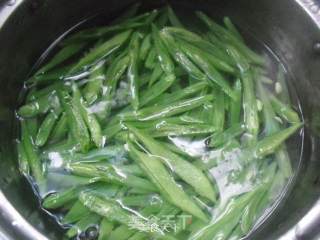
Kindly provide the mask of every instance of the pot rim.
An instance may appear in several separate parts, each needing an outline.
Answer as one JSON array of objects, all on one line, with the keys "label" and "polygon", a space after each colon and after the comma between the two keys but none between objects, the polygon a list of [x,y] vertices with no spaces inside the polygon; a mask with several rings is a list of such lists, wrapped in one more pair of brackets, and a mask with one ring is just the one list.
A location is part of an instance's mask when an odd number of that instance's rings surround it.
[{"label": "pot rim", "polygon": [[[50,240],[43,235],[24,218],[14,207],[8,200],[0,188],[0,238],[3,239],[1,234],[3,230],[5,231],[6,227],[10,226],[13,230],[9,232],[5,232],[5,240],[14,240],[16,235],[21,237],[26,240]],[[309,210],[306,215],[301,218],[299,222],[286,232],[279,240],[295,239],[299,239],[299,234],[301,233],[313,231],[318,225],[317,225],[320,221],[320,198]],[[316,26],[320,29],[320,1],[316,0],[294,0],[295,3],[301,7],[304,12],[306,12]],[[0,3],[0,29],[4,26],[6,22],[15,11],[26,0],[5,0]]]}]

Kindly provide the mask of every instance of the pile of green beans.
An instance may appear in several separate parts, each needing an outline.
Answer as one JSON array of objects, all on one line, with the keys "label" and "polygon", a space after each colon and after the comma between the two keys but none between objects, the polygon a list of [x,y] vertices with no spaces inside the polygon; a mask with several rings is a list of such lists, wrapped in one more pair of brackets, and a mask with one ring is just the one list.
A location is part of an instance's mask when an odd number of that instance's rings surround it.
[{"label": "pile of green beans", "polygon": [[[93,239],[106,240],[181,239],[185,240],[238,239],[246,235],[273,200],[272,195],[279,184],[284,183],[294,174],[285,142],[300,129],[302,125],[299,115],[291,106],[288,95],[272,92],[265,70],[266,60],[247,46],[244,39],[228,17],[224,18],[223,24],[218,24],[201,11],[195,13],[203,25],[194,32],[178,18],[170,6],[137,15],[138,5],[134,6],[110,26],[102,26],[78,31],[68,36],[60,43],[58,51],[25,82],[28,90],[25,102],[17,111],[21,125],[21,136],[18,142],[19,163],[20,171],[32,181],[42,198],[42,208],[60,213],[58,221],[67,228],[66,239]],[[226,203],[222,203],[220,189],[210,171],[222,162],[227,161],[226,155],[236,153],[237,169],[229,180],[241,184],[250,176],[251,189],[230,198]],[[180,138],[202,142],[206,152],[219,151],[224,153],[205,160],[201,156],[190,154],[191,145],[181,149],[172,139]],[[168,215],[175,217],[190,215],[192,220],[183,225],[176,219],[176,229],[161,229],[160,218]],[[64,186],[53,190],[50,186],[49,175],[57,172],[65,176]],[[159,222],[150,223],[149,216],[154,216]]]}]

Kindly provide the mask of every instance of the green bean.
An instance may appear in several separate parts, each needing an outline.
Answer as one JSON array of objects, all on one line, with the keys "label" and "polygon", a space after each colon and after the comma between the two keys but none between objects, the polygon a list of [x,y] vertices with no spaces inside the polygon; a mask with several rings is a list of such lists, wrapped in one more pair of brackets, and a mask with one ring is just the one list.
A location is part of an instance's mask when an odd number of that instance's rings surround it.
[{"label": "green bean", "polygon": [[198,83],[193,84],[188,87],[182,89],[162,98],[158,98],[159,100],[159,104],[166,104],[178,101],[182,99],[184,99],[200,91],[208,85],[206,82],[203,81]]},{"label": "green bean", "polygon": [[244,126],[241,124],[236,124],[234,125],[233,125],[228,129],[224,131],[213,134],[210,139],[210,142],[209,146],[213,147],[217,147],[221,146],[226,143],[232,140],[233,138],[237,137],[242,134],[245,130]]},{"label": "green bean", "polygon": [[265,62],[263,58],[257,54],[247,47],[244,43],[240,41],[235,37],[228,31],[213,21],[206,15],[202,12],[198,11],[196,13],[199,18],[207,25],[209,29],[223,40],[228,42],[235,46],[240,51],[254,63],[256,64],[263,65]]},{"label": "green bean", "polygon": [[147,240],[148,238],[148,236],[143,233],[139,232],[135,234],[128,239],[131,240]]},{"label": "green bean", "polygon": [[128,66],[130,58],[124,53],[119,56],[112,62],[107,71],[106,76],[106,82],[104,85],[105,92],[103,94],[101,101],[105,106],[103,110],[97,113],[100,119],[104,119],[105,118],[109,115],[111,108],[111,102],[114,96],[117,84],[125,72]]},{"label": "green bean", "polygon": [[70,154],[75,153],[75,152],[80,150],[79,144],[71,139],[69,137],[68,139],[60,141],[50,145],[44,146],[40,155],[40,158],[43,159],[49,159],[49,157],[50,153],[54,152],[58,152],[60,154],[64,154],[68,153]]},{"label": "green bean", "polygon": [[44,200],[42,204],[43,207],[47,209],[56,209],[61,207],[66,204],[71,202],[74,200],[76,200],[78,195],[81,190],[81,188],[75,187],[73,188],[72,188],[63,192],[59,192],[53,193],[47,196]]},{"label": "green bean", "polygon": [[[228,73],[234,74],[235,73],[235,69],[226,62],[218,57],[212,54],[208,54],[206,50],[196,46],[196,45],[188,43],[188,41],[182,40],[180,41],[185,50],[186,51],[190,51],[190,50],[194,53],[199,52],[199,56],[201,54],[210,64],[218,70],[221,71]],[[193,59],[191,53],[189,53],[189,57],[192,59]]]},{"label": "green bean", "polygon": [[[128,22],[132,21],[132,19],[139,20],[141,20],[141,15],[137,17],[134,16],[138,13],[140,6],[141,8],[141,3],[138,2],[133,4],[127,9],[125,9],[123,13],[113,21],[112,22],[113,26],[115,24],[122,23],[127,21]],[[144,17],[143,15],[142,20]]]},{"label": "green bean", "polygon": [[127,155],[123,146],[121,145],[110,145],[108,146],[103,148],[91,150],[91,151],[84,153],[75,153],[64,155],[62,156],[67,160],[73,162],[79,162],[86,163],[84,162],[90,163],[94,162],[105,161],[107,160],[111,162],[113,161],[120,162],[126,161],[126,155]]},{"label": "green bean", "polygon": [[53,111],[46,116],[41,125],[38,131],[37,136],[35,142],[36,145],[40,147],[46,144],[47,141],[55,125],[60,114],[61,113],[56,113]]},{"label": "green bean", "polygon": [[136,230],[130,229],[128,226],[122,225],[113,230],[110,234],[108,238],[108,240],[126,240],[136,232]]},{"label": "green bean", "polygon": [[93,49],[86,55],[82,58],[80,60],[70,71],[69,74],[70,75],[77,72],[83,68],[94,63],[103,58],[105,58],[112,53],[117,49],[128,39],[131,34],[131,30],[128,30],[118,34],[109,40],[97,46]]},{"label": "green bean", "polygon": [[183,25],[178,18],[171,7],[168,4],[167,9],[168,17],[171,24],[172,25],[176,27],[183,28]]},{"label": "green bean", "polygon": [[107,218],[103,218],[103,220],[101,222],[99,230],[99,235],[98,240],[103,240],[107,239],[109,235],[112,231],[114,227],[114,223],[110,222]]},{"label": "green bean", "polygon": [[78,108],[86,124],[90,134],[92,141],[95,143],[96,147],[101,148],[104,144],[104,140],[102,134],[101,127],[99,123],[94,114],[89,113],[84,104],[82,101],[82,97],[80,92],[77,88],[76,85],[73,85],[73,92],[74,96],[73,97],[73,101],[75,108]]},{"label": "green bean", "polygon": [[20,107],[18,111],[18,115],[25,118],[29,118],[34,117],[40,114],[46,113],[50,108],[50,103],[55,102],[57,101],[56,96],[54,93],[50,93],[52,94],[46,95],[27,104]]},{"label": "green bean", "polygon": [[41,188],[45,180],[44,177],[44,171],[41,160],[40,160],[38,156],[37,151],[34,145],[28,129],[28,127],[25,121],[21,121],[21,142],[24,148],[25,152],[25,156],[27,157],[30,168],[33,175],[39,188]]},{"label": "green bean", "polygon": [[181,49],[181,48],[175,41],[172,36],[170,36],[164,29],[160,32],[160,36],[163,41],[170,52],[172,56],[179,65],[192,76],[197,79],[207,81],[208,79],[206,75],[195,65]]},{"label": "green bean", "polygon": [[49,209],[56,209],[61,207],[66,204],[71,202],[77,199],[81,191],[94,191],[94,190],[102,192],[106,195],[109,196],[114,196],[117,191],[118,191],[118,187],[117,187],[110,185],[107,188],[105,184],[97,183],[95,183],[95,185],[91,185],[93,184],[82,186],[69,188],[69,189],[62,192],[55,192],[47,196],[44,200],[42,204],[43,207]]},{"label": "green bean", "polygon": [[175,125],[196,124],[203,124],[204,122],[196,118],[191,117],[183,115],[181,116],[173,117],[163,118],[156,120],[143,122],[137,121],[130,121],[130,124],[138,128],[145,129],[154,129],[154,130],[162,128],[161,127],[161,126],[169,124]]},{"label": "green bean", "polygon": [[167,23],[169,19],[168,17],[168,13],[167,13],[166,9],[161,9],[161,13],[159,17],[157,18],[156,23],[155,23],[158,28],[163,28]]},{"label": "green bean", "polygon": [[28,156],[27,158],[26,152],[22,143],[20,142],[18,142],[17,145],[18,158],[19,166],[19,170],[22,174],[26,176],[30,174],[30,166],[28,160]]},{"label": "green bean", "polygon": [[283,103],[277,99],[274,95],[270,94],[271,102],[274,109],[278,115],[290,123],[297,123],[301,122],[298,113],[291,108],[290,106]]},{"label": "green bean", "polygon": [[44,95],[48,96],[54,92],[59,89],[68,89],[68,86],[62,82],[57,82],[48,86],[37,90],[33,92],[28,94],[28,102],[35,100],[44,96]]},{"label": "green bean", "polygon": [[215,101],[213,103],[213,109],[214,113],[213,114],[214,116],[213,121],[212,123],[216,130],[219,131],[223,131],[225,126],[225,114],[226,116],[225,110],[226,106],[225,105],[225,96],[224,92],[220,91],[214,91],[214,94],[216,97]]},{"label": "green bean", "polygon": [[163,105],[145,108],[138,111],[134,114],[130,113],[124,114],[123,115],[119,117],[125,120],[130,120],[149,121],[172,116],[188,111],[202,105],[204,103],[213,99],[213,96],[209,95],[197,97],[194,98],[185,100],[172,103],[171,106]]},{"label": "green bean", "polygon": [[210,53],[210,56],[214,56],[227,64],[223,68],[228,72],[232,73],[234,72],[234,68],[229,65],[233,63],[225,50],[225,49],[217,47],[216,44],[213,44],[201,37],[199,35],[185,29],[172,27],[167,27],[162,30],[162,31],[167,32],[183,40],[191,43],[202,50],[208,53]]},{"label": "green bean", "polygon": [[183,125],[167,123],[163,123],[158,125],[153,128],[145,130],[152,136],[155,137],[176,136],[186,136],[184,135],[192,136],[201,135],[215,132],[218,130],[215,126],[203,124],[197,124],[199,123],[193,124]]},{"label": "green bean", "polygon": [[255,158],[262,158],[266,156],[275,152],[284,142],[300,128],[301,128],[302,124],[300,122],[299,124],[295,124],[285,129],[270,135],[261,140],[256,143],[256,145],[251,148],[252,153]]},{"label": "green bean", "polygon": [[101,220],[101,218],[98,214],[92,213],[91,213],[85,218],[83,218],[71,227],[66,233],[67,237],[71,238],[84,231],[90,227],[90,226],[94,226],[99,224]]},{"label": "green bean", "polygon": [[200,68],[204,71],[208,79],[216,84],[229,96],[233,99],[235,100],[235,96],[229,84],[223,77],[216,69],[214,65],[209,63],[208,58],[207,58],[203,55],[195,48],[188,44],[184,43],[180,45],[182,49],[189,58],[193,60],[198,66]]},{"label": "green bean", "polygon": [[102,88],[103,82],[105,80],[104,69],[104,62],[101,62],[94,66],[90,75],[88,82],[85,87],[83,91],[84,91],[84,96],[89,105],[90,105],[96,101],[97,100],[99,95]]},{"label": "green bean", "polygon": [[78,141],[81,148],[82,152],[86,152],[89,148],[90,144],[90,137],[88,129],[82,116],[81,110],[79,108],[75,102],[75,100],[70,97],[67,93],[63,92],[58,92],[59,98],[65,111],[67,115],[68,121],[68,125],[71,132],[72,137]]},{"label": "green bean", "polygon": [[229,17],[224,17],[224,19],[223,20],[226,27],[229,31],[231,33],[239,40],[242,42],[244,42],[244,39],[243,38],[237,29],[234,25]]},{"label": "green bean", "polygon": [[169,75],[163,75],[163,76],[157,83],[142,94],[141,93],[141,97],[140,106],[142,107],[146,105],[154,99],[160,95],[168,89],[173,83],[176,80],[175,75],[171,75],[173,74]]},{"label": "green bean", "polygon": [[230,107],[229,111],[230,119],[230,125],[238,124],[240,121],[242,101],[242,84],[240,79],[237,79],[235,83],[234,82],[233,91],[234,89],[236,99],[232,101],[230,101]]},{"label": "green bean", "polygon": [[64,47],[51,59],[49,63],[48,63],[37,71],[36,75],[42,74],[62,63],[66,60],[78,53],[86,46],[86,43],[73,43],[75,44],[71,44]]},{"label": "green bean", "polygon": [[71,224],[79,221],[84,218],[89,217],[87,216],[91,214],[90,213],[89,209],[84,206],[78,199],[72,206],[68,212],[63,218],[61,222],[63,223],[61,224]]},{"label": "green bean", "polygon": [[243,212],[243,214],[241,218],[241,227],[242,233],[248,233],[252,227],[255,220],[256,220],[260,213],[258,210],[258,206],[262,199],[267,193],[266,189],[265,191],[262,192],[253,197],[252,201],[246,206]]},{"label": "green bean", "polygon": [[123,204],[126,206],[142,207],[159,205],[161,206],[163,205],[163,201],[159,195],[155,194],[150,195],[150,194],[148,195],[138,195],[128,196],[124,197],[120,200],[122,204]]},{"label": "green bean", "polygon": [[139,56],[141,60],[143,60],[147,57],[149,52],[150,52],[150,49],[152,45],[151,40],[151,34],[147,34],[144,38],[141,44],[141,46]]},{"label": "green bean", "polygon": [[162,75],[163,77],[163,71],[160,65],[156,65],[150,77],[149,84],[148,84],[150,88]]},{"label": "green bean", "polygon": [[265,185],[263,185],[258,187],[254,190],[239,197],[231,200],[225,208],[216,219],[210,225],[206,226],[199,230],[192,233],[189,239],[192,240],[204,240],[217,238],[219,235],[221,239],[227,239],[228,235],[230,234],[232,230],[237,224],[241,218],[243,210],[250,202],[255,195],[258,194],[265,189]]},{"label": "green bean", "polygon": [[275,157],[279,165],[279,168],[285,178],[289,178],[293,173],[293,171],[290,159],[286,146],[281,146],[283,147],[279,147],[278,151],[275,153]]},{"label": "green bean", "polygon": [[236,240],[241,239],[241,238],[243,235],[243,233],[240,226],[237,226],[233,231],[228,238],[228,240]]},{"label": "green bean", "polygon": [[[164,163],[168,165],[169,168],[194,188],[196,192],[214,202],[216,201],[217,195],[212,185],[205,175],[196,167],[182,158],[178,155],[172,152],[168,151],[165,146],[162,145],[156,141],[152,138],[147,136],[137,129],[128,124],[127,125],[129,129],[146,147],[152,154],[159,157]],[[189,173],[192,172],[192,174]]]},{"label": "green bean", "polygon": [[[187,114],[191,119],[198,119],[198,123],[203,123],[211,126],[214,121],[215,115],[214,117],[213,103],[214,102],[210,101],[208,102],[207,102],[201,106],[195,109],[194,109]],[[208,87],[206,87],[199,93],[200,97],[201,95],[205,95],[209,93],[209,91]]]},{"label": "green bean", "polygon": [[139,106],[139,97],[138,93],[139,87],[138,77],[139,79],[138,72],[138,57],[140,45],[139,40],[140,42],[140,37],[138,32],[134,33],[132,38],[131,40],[129,52],[130,62],[128,68],[128,74],[127,72],[130,88],[130,92],[132,100],[132,106],[134,110],[138,110]]},{"label": "green bean", "polygon": [[[115,221],[143,232],[148,231],[148,223],[145,219],[140,216],[128,211],[123,208],[115,201],[111,199],[105,198],[100,197],[99,195],[86,192],[82,192],[80,195],[80,201],[87,207],[92,211],[104,217],[105,217],[111,221]],[[141,224],[132,224],[132,219],[136,219]],[[160,230],[157,231],[161,234]]]},{"label": "green bean", "polygon": [[177,146],[176,145],[171,143],[163,142],[162,144],[166,146],[169,150],[184,157],[188,157],[186,158],[190,157],[190,155],[182,149]]},{"label": "green bean", "polygon": [[62,113],[60,117],[52,131],[50,138],[51,139],[55,141],[61,140],[67,133],[68,131],[68,122],[66,112]]},{"label": "green bean", "polygon": [[33,141],[34,143],[38,132],[39,125],[38,127],[38,119],[36,118],[30,118],[25,120],[27,124],[26,124],[28,128],[30,136],[31,136]]},{"label": "green bean", "polygon": [[173,61],[172,61],[169,53],[163,44],[160,37],[159,32],[159,31],[155,25],[152,25],[152,35],[156,50],[158,59],[163,70],[167,75],[170,75],[174,73],[174,69],[175,67]]},{"label": "green bean", "polygon": [[48,72],[42,73],[37,74],[39,75],[35,75],[27,80],[27,84],[30,85],[34,84],[38,85],[51,83],[56,81],[60,81],[64,79],[70,69],[70,66],[65,66],[67,67],[60,67],[56,69],[52,70]]},{"label": "green bean", "polygon": [[113,124],[109,126],[103,130],[103,134],[109,139],[111,139],[116,135],[122,130],[124,129],[124,125],[120,122]]},{"label": "green bean", "polygon": [[244,123],[246,127],[247,131],[249,135],[248,144],[250,145],[255,143],[257,139],[257,137],[259,130],[259,120],[256,101],[254,90],[253,81],[251,72],[246,72],[242,74],[243,92],[243,103],[244,119]]},{"label": "green bean", "polygon": [[[286,80],[286,71],[283,65],[279,64],[277,75],[276,77],[275,90],[277,94],[277,96],[280,100],[282,102],[285,104],[290,105],[290,96],[289,91]],[[278,84],[280,87],[280,92],[277,86]]]},{"label": "green bean", "polygon": [[141,167],[152,180],[159,190],[169,202],[188,212],[202,220],[207,221],[207,217],[201,210],[188,196],[174,181],[168,172],[157,157],[153,156],[149,156],[137,150],[133,145],[134,144],[129,143],[129,153],[132,157]]},{"label": "green bean", "polygon": [[154,69],[155,65],[155,61],[157,56],[156,49],[153,47],[152,47],[149,52],[147,56],[144,64],[145,68],[150,69]]},{"label": "green bean", "polygon": [[157,11],[151,11],[153,12],[148,12],[127,20],[111,26],[105,26],[88,29],[83,30],[76,33],[67,38],[68,39],[63,40],[63,44],[65,45],[67,44],[71,44],[75,42],[88,41],[94,40],[98,38],[103,37],[108,34],[118,32],[118,31],[129,30],[141,27],[146,25],[149,24],[149,21],[155,18],[157,14]]},{"label": "green bean", "polygon": [[121,171],[125,172],[125,173],[137,176],[145,177],[145,174],[139,166],[135,164],[132,164],[128,165],[120,165],[115,168],[119,168],[120,170]]},{"label": "green bean", "polygon": [[68,171],[75,175],[84,176],[93,178],[97,178],[101,181],[103,181],[117,184],[130,187],[135,187],[140,188],[145,190],[154,191],[156,190],[155,186],[147,180],[136,176],[127,174],[125,176],[122,172],[117,172],[117,170],[111,166],[99,166],[86,164],[74,163],[70,163],[65,167]]}]

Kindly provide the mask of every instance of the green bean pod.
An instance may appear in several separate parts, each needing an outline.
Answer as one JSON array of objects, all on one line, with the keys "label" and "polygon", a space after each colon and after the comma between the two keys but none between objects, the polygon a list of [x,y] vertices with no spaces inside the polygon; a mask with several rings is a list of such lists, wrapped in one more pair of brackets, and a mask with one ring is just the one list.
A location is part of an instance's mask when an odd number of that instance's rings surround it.
[{"label": "green bean pod", "polygon": [[60,117],[52,131],[50,138],[51,140],[56,141],[61,140],[67,134],[68,130],[68,119],[65,112],[63,112]]},{"label": "green bean pod", "polygon": [[232,101],[230,101],[229,112],[230,110],[229,116],[230,114],[230,125],[238,124],[240,122],[242,105],[242,84],[240,79],[237,79],[235,83],[234,82],[233,91],[234,89],[236,99]]},{"label": "green bean pod", "polygon": [[201,210],[188,196],[174,181],[168,172],[157,157],[153,156],[149,156],[137,150],[133,145],[134,144],[129,143],[129,153],[133,158],[137,162],[150,178],[158,188],[160,192],[164,195],[167,200],[173,204],[199,218],[207,222],[207,217]]},{"label": "green bean pod", "polygon": [[77,104],[76,104],[75,100],[70,97],[67,93],[63,92],[58,92],[59,98],[65,111],[67,115],[68,121],[68,125],[72,135],[72,137],[78,141],[82,151],[85,152],[89,149],[90,143],[90,135],[88,129],[84,120],[82,116],[81,110]]},{"label": "green bean pod", "polygon": [[152,46],[151,39],[151,34],[147,34],[144,38],[141,44],[140,53],[139,52],[139,57],[141,60],[145,60],[148,55],[148,53],[149,53]]},{"label": "green bean pod", "polygon": [[138,72],[138,57],[140,45],[139,40],[140,42],[140,37],[138,32],[137,32],[135,33],[134,33],[132,38],[131,40],[129,52],[130,62],[128,68],[128,72],[127,74],[129,82],[130,88],[130,92],[132,100],[132,106],[134,110],[138,110],[139,106],[139,97],[138,93],[139,87],[138,77],[139,79]]},{"label": "green bean pod", "polygon": [[49,137],[59,117],[60,113],[57,113],[53,111],[47,115],[42,123],[39,128],[35,142],[35,144],[39,147],[40,147],[46,144]]},{"label": "green bean pod", "polygon": [[20,142],[18,142],[17,145],[18,158],[19,166],[19,170],[22,174],[26,176],[30,174],[30,166],[28,160],[28,156],[27,158],[26,152],[22,143]]},{"label": "green bean pod", "polygon": [[73,74],[79,71],[85,67],[92,64],[98,60],[100,60],[103,58],[105,58],[110,54],[120,47],[130,36],[132,31],[128,30],[118,34],[109,40],[97,46],[93,49],[86,55],[82,58],[80,60],[74,67],[70,70],[69,75]]},{"label": "green bean pod", "polygon": [[159,32],[159,31],[155,25],[152,25],[152,35],[156,50],[158,59],[163,70],[167,75],[170,75],[174,73],[175,66],[171,58],[169,53],[163,44],[160,37]]},{"label": "green bean pod", "polygon": [[99,230],[99,235],[98,240],[103,240],[107,239],[110,234],[114,228],[114,223],[110,222],[107,218],[103,218],[103,220],[101,222]]},{"label": "green bean pod", "polygon": [[301,128],[302,124],[301,123],[297,123],[285,129],[270,135],[259,141],[253,148],[253,152],[255,157],[258,158],[262,158],[266,156],[275,152],[284,142],[300,128]]},{"label": "green bean pod", "polygon": [[162,106],[147,107],[138,111],[134,114],[130,112],[128,113],[123,114],[123,115],[119,117],[125,120],[130,120],[149,121],[172,116],[188,111],[202,105],[204,103],[213,99],[213,96],[209,95],[197,97],[194,98],[180,101],[172,103],[171,106],[164,105]]},{"label": "green bean pod", "polygon": [[102,89],[103,83],[105,81],[104,66],[104,62],[101,62],[94,66],[90,75],[88,82],[85,87],[83,91],[84,91],[84,97],[85,99],[88,103],[90,105],[93,103],[97,100]]},{"label": "green bean pod", "polygon": [[86,45],[86,43],[73,43],[75,44],[71,44],[64,47],[51,59],[49,63],[48,63],[37,71],[36,75],[41,74],[42,74],[53,68],[62,63],[66,60],[83,50]]},{"label": "green bean pod", "polygon": [[42,97],[31,102],[26,104],[19,108],[18,113],[18,115],[25,118],[29,118],[34,117],[40,114],[46,113],[50,108],[50,103],[56,101],[56,97],[54,93],[51,94],[42,96]]},{"label": "green bean pod", "polygon": [[216,127],[211,125],[203,124],[191,124],[185,125],[173,124],[164,122],[150,129],[149,128],[145,129],[150,135],[151,136],[156,137],[177,136],[194,136],[208,134],[212,133],[217,131]]},{"label": "green bean pod", "polygon": [[75,108],[79,109],[80,112],[85,122],[90,134],[90,136],[95,145],[99,148],[103,147],[104,143],[104,140],[102,134],[101,127],[99,123],[94,114],[89,113],[87,109],[84,105],[80,91],[77,89],[76,85],[73,85],[73,101]]},{"label": "green bean pod", "polygon": [[[134,229],[145,232],[149,230],[150,232],[150,228],[146,227],[149,223],[145,219],[138,216],[133,213],[128,211],[123,208],[115,201],[111,199],[101,197],[97,194],[94,194],[86,192],[82,192],[79,199],[82,203],[92,211],[110,220],[111,221],[115,221],[130,227],[130,226]],[[140,224],[132,225],[132,219],[137,219]],[[159,234],[164,234],[158,229]]]},{"label": "green bean pod", "polygon": [[150,78],[148,86],[150,87],[158,80],[159,80],[160,77],[164,75],[164,73],[160,65],[157,65],[153,70],[151,75]]},{"label": "green bean pod", "polygon": [[[152,138],[147,136],[137,129],[128,124],[127,125],[129,129],[146,147],[150,151],[152,155],[158,156],[165,164],[182,179],[193,187],[197,193],[209,199],[213,202],[215,202],[217,197],[217,193],[215,191],[213,186],[204,174],[196,167],[178,155],[172,152],[167,150],[165,146],[162,145],[156,141]],[[189,173],[192,172],[192,174]]]},{"label": "green bean pod", "polygon": [[271,97],[271,103],[274,109],[278,115],[290,123],[294,124],[297,123],[301,122],[298,113],[291,108],[290,106],[283,103],[277,99],[274,95],[270,95]]},{"label": "green bean pod", "polygon": [[71,238],[82,232],[83,232],[91,226],[94,226],[99,224],[102,218],[98,214],[92,213],[91,213],[85,218],[83,218],[76,223],[67,231],[66,236],[70,238]]},{"label": "green bean pod", "polygon": [[75,163],[70,163],[65,167],[68,171],[75,175],[82,176],[99,179],[100,181],[104,181],[110,183],[118,184],[124,186],[140,188],[145,190],[152,191],[156,191],[155,187],[152,183],[145,179],[132,175],[126,174],[126,175],[122,173],[117,171],[117,169],[110,166],[91,165],[87,164]]},{"label": "green bean pod", "polygon": [[159,81],[157,83],[142,94],[141,93],[141,97],[140,106],[142,107],[146,105],[150,102],[156,98],[168,89],[173,83],[176,79],[175,75],[171,75],[173,74],[169,75],[163,75]]},{"label": "green bean pod", "polygon": [[243,92],[243,103],[244,119],[244,123],[246,127],[247,132],[249,135],[248,143],[249,145],[253,144],[257,141],[257,137],[259,132],[259,128],[260,128],[258,112],[257,107],[255,94],[254,89],[253,80],[251,72],[246,72],[242,74]]},{"label": "green bean pod", "polygon": [[217,147],[221,146],[226,143],[230,141],[234,138],[240,136],[245,130],[244,126],[241,124],[236,124],[232,126],[224,131],[215,133],[211,136],[209,146],[213,147]]},{"label": "green bean pod", "polygon": [[172,8],[170,8],[172,7],[168,5],[167,7],[168,17],[171,24],[171,25],[176,27],[183,28],[183,25],[176,15]]},{"label": "green bean pod", "polygon": [[25,121],[21,121],[21,142],[24,148],[25,152],[25,156],[27,157],[29,165],[30,165],[31,172],[34,177],[39,188],[42,188],[42,184],[43,184],[45,180],[44,175],[44,171],[41,160],[40,159],[38,155],[37,150],[34,144],[29,132],[28,127]]}]

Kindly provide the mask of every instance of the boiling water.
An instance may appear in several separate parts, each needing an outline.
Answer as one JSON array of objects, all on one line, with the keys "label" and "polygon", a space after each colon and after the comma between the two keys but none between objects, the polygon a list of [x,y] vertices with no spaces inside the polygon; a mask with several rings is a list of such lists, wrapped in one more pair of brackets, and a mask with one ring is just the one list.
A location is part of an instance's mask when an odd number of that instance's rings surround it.
[{"label": "boiling water", "polygon": [[[216,183],[216,187],[220,193],[218,206],[206,203],[203,199],[198,198],[198,203],[204,207],[213,217],[218,216],[232,198],[251,191],[255,185],[251,180],[260,174],[260,167],[255,164],[251,164],[247,169],[242,169],[238,161],[241,151],[240,147],[226,146],[208,150],[208,136],[193,138],[168,136],[168,141],[172,143],[179,149],[185,153],[194,162],[207,164],[214,160],[215,161],[208,170],[208,174],[212,181]],[[290,73],[287,72],[286,68],[272,51],[261,42],[252,37],[251,33],[243,32],[250,46],[251,45],[262,55],[267,59],[267,63],[264,76],[261,80],[265,86],[287,104],[292,104],[300,114],[299,102],[294,90],[294,86],[290,85],[292,81]],[[85,177],[76,177],[68,173],[65,168],[65,160],[60,150],[60,143],[46,145],[42,150],[42,156],[44,161],[48,164],[46,185],[40,187],[40,192],[36,191],[40,201],[51,193],[67,190],[72,187],[85,185],[93,181]],[[293,171],[293,175],[286,179],[277,176],[278,184],[272,184],[273,191],[272,191],[271,201],[265,208],[260,215],[261,217],[256,222],[255,227],[259,226],[274,210],[289,191],[299,167],[300,155],[302,151],[303,131],[300,131],[300,133],[291,138],[287,143]],[[35,69],[50,56],[56,51],[62,38],[56,41],[40,59]],[[130,100],[128,87],[125,83],[121,83],[117,92],[118,95],[128,94],[127,102],[121,103],[124,107]],[[53,218],[60,224],[61,219],[64,214],[64,210],[50,212],[44,209],[49,217]],[[84,72],[79,75],[75,76],[67,80],[81,81],[85,84],[89,72]],[[96,112],[105,107],[102,102],[90,106],[90,112]],[[117,163],[126,161],[126,156],[119,155],[113,161]],[[90,21],[95,22],[100,22],[99,16],[85,23],[90,25]],[[68,151],[76,154],[76,149],[68,149]],[[62,229],[69,226],[61,225]],[[264,106],[260,106],[258,101],[258,109]],[[291,103],[287,102],[289,98]],[[106,147],[109,144],[107,140]],[[31,178],[29,179],[32,184]]]}]

